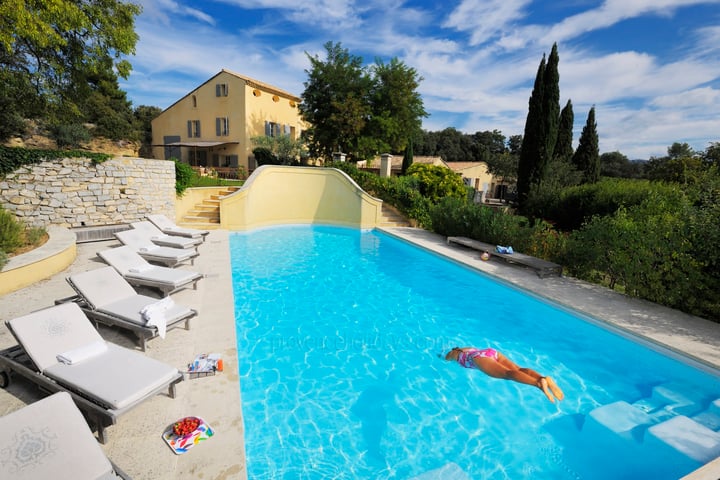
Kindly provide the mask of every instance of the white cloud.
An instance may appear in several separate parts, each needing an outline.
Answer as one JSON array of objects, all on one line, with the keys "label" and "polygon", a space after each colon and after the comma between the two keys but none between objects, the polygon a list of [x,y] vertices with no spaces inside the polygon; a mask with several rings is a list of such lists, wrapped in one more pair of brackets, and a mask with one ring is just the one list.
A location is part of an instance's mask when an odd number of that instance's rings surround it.
[{"label": "white cloud", "polygon": [[518,21],[525,16],[524,9],[532,0],[463,0],[453,11],[443,23],[443,27],[470,33],[470,47],[482,44],[496,37],[513,26]]},{"label": "white cloud", "polygon": [[191,17],[211,25],[215,25],[215,20],[209,15],[197,9],[184,6],[173,0],[142,0],[143,13],[146,17],[155,18],[165,25],[170,25],[170,19],[169,15],[174,14],[179,14]]}]

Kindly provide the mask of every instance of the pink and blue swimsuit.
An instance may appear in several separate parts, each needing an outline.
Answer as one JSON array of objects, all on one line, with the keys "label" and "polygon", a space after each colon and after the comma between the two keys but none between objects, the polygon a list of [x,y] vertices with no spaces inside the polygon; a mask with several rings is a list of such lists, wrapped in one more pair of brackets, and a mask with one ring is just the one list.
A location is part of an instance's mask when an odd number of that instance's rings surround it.
[{"label": "pink and blue swimsuit", "polygon": [[458,354],[457,361],[460,365],[466,368],[478,368],[473,360],[474,359],[480,357],[491,358],[497,361],[498,359],[498,353],[495,349],[491,348],[479,349],[474,348],[462,351]]}]

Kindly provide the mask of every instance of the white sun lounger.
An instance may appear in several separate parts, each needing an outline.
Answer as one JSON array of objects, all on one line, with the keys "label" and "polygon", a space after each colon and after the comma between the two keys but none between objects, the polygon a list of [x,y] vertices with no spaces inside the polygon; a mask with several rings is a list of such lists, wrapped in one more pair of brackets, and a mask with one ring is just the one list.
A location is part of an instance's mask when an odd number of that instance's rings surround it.
[{"label": "white sun lounger", "polygon": [[168,235],[195,238],[200,238],[204,241],[208,234],[210,233],[209,230],[198,229],[179,227],[165,215],[155,214],[146,216],[150,222],[151,222],[163,232]]},{"label": "white sun lounger", "polygon": [[129,283],[134,286],[143,286],[158,289],[165,296],[191,286],[197,290],[197,282],[204,277],[200,273],[181,269],[154,265],[149,263],[130,247],[124,246],[104,250],[97,253],[105,262],[114,268]]},{"label": "white sun lounger", "polygon": [[199,244],[203,242],[202,238],[195,238],[172,236],[164,233],[152,223],[148,221],[141,221],[137,222],[133,222],[130,224],[133,229],[142,232],[156,245],[177,248],[181,248],[185,249],[196,248]]},{"label": "white sun lounger", "polygon": [[[0,366],[4,371],[5,378],[9,379],[8,372],[15,372],[35,383],[43,390],[50,392],[66,391],[72,396],[75,403],[98,430],[98,439],[105,443],[105,427],[115,424],[121,415],[167,389],[170,398],[175,396],[175,385],[184,378],[176,368],[129,349],[105,342],[77,304],[71,302],[58,305],[7,321],[6,325],[18,342],[18,346],[0,352]],[[60,357],[72,359],[71,364],[61,362]]]},{"label": "white sun lounger", "polygon": [[173,303],[168,309],[163,312],[163,325],[151,325],[143,312],[149,306],[157,304],[161,301],[149,296],[138,294],[128,282],[112,267],[108,266],[68,276],[67,281],[77,293],[78,297],[66,299],[60,301],[74,300],[83,310],[88,317],[95,322],[118,327],[131,331],[137,336],[139,345],[144,352],[147,340],[163,335],[163,332],[180,326],[184,323],[186,330],[190,328],[190,320],[198,314],[196,310]]},{"label": "white sun lounger", "polygon": [[82,415],[67,392],[57,392],[0,418],[0,430],[3,434],[0,438],[0,456],[1,478],[11,478],[15,480],[26,480],[68,478],[76,480],[88,480],[131,479],[110,461],[100,447]]},{"label": "white sun lounger", "polygon": [[199,255],[197,251],[193,249],[184,249],[159,246],[153,243],[145,233],[132,229],[114,233],[115,237],[122,243],[133,248],[141,257],[150,262],[157,263],[170,267],[174,267],[187,262],[194,264],[194,259]]}]

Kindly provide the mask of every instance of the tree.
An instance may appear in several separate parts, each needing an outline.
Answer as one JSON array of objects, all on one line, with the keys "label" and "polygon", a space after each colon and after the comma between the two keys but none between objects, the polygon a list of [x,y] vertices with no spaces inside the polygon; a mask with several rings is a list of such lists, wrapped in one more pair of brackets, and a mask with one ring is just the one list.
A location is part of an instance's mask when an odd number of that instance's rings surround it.
[{"label": "tree", "polygon": [[[9,113],[10,118],[36,118],[41,115],[55,120],[65,114],[78,115],[81,111],[77,104],[83,99],[74,95],[77,85],[89,76],[111,73],[127,79],[132,66],[123,56],[133,54],[138,37],[134,30],[134,19],[141,11],[140,5],[116,0],[57,0],[50,2],[29,2],[22,0],[6,0],[0,3],[0,71],[0,106],[22,97],[24,102],[17,102],[16,110]],[[27,94],[21,97],[13,97],[19,93]]]},{"label": "tree", "polygon": [[546,64],[545,55],[541,60],[529,102],[529,106],[518,167],[518,177],[517,181],[518,199],[522,205],[526,201],[532,190],[539,188],[545,177],[549,163],[553,156],[557,136],[560,112],[559,101],[559,75],[558,70],[559,58],[557,50],[557,44],[554,43]]},{"label": "tree", "polygon": [[326,59],[308,55],[311,64],[303,95],[303,101],[299,108],[304,120],[311,125],[306,132],[310,154],[317,157],[330,158],[335,151],[345,151],[351,160],[367,159],[386,149],[392,152],[399,152],[405,149],[407,140],[420,132],[421,117],[426,116],[421,97],[416,90],[421,78],[414,69],[393,58],[387,65],[378,60],[375,66],[363,69],[361,58],[351,54],[338,43],[327,42],[325,46]]},{"label": "tree", "polygon": [[372,117],[368,125],[367,135],[378,140],[380,150],[392,152],[399,152],[405,149],[409,140],[421,131],[421,119],[428,115],[424,108],[422,98],[417,90],[422,79],[415,69],[407,66],[395,57],[387,64],[383,63],[381,59],[376,60],[376,64],[370,68],[373,81],[372,89],[370,97]]},{"label": "tree", "polygon": [[410,167],[413,163],[413,143],[411,138],[407,144],[403,158],[402,167],[402,174],[405,175]]},{"label": "tree", "polygon": [[571,100],[568,100],[567,105],[561,110],[556,143],[553,152],[553,159],[565,162],[569,162],[573,155],[573,149],[572,145],[573,137],[574,115]]},{"label": "tree", "polygon": [[537,164],[543,148],[545,133],[545,126],[542,120],[543,114],[543,101],[544,77],[546,66],[545,55],[542,59],[538,68],[534,85],[529,101],[528,111],[518,165],[517,185],[518,199],[521,204],[526,201],[532,187],[537,184]]},{"label": "tree", "polygon": [[499,130],[494,130],[492,131],[488,131],[476,132],[472,137],[472,145],[473,159],[476,161],[483,161],[487,163],[494,156],[501,155],[507,151],[505,137]]},{"label": "tree", "polygon": [[595,118],[595,107],[593,106],[589,111],[586,123],[582,131],[578,147],[572,158],[572,162],[579,171],[583,172],[583,183],[594,183],[598,181],[600,176],[600,166],[599,143]]}]

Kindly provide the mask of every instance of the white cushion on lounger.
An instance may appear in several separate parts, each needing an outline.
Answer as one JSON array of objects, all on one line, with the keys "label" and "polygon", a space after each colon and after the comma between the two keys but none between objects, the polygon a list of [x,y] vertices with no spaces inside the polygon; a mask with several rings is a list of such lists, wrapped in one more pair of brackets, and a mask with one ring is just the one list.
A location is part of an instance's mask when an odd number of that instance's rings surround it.
[{"label": "white cushion on lounger", "polygon": [[0,476],[14,480],[65,479],[81,480],[107,478],[114,478],[113,467],[96,441],[85,420],[67,392],[60,392],[40,400],[5,416],[0,419]]},{"label": "white cushion on lounger", "polygon": [[[156,390],[166,385],[179,372],[176,368],[131,350],[109,343],[108,350],[102,354],[75,365],[69,365],[58,363],[48,368],[43,372],[48,376],[74,388],[79,392],[101,401],[105,405],[114,409],[121,409],[131,405]],[[112,382],[107,380],[113,378]]]},{"label": "white cushion on lounger", "polygon": [[73,285],[82,292],[84,298],[90,303],[92,307],[97,308],[138,294],[112,267],[108,266],[80,274],[71,276]]},{"label": "white cushion on lounger", "polygon": [[41,373],[47,368],[58,363],[57,354],[71,350],[93,342],[103,340],[77,304],[71,302],[52,307],[10,320],[7,322],[23,348]]},{"label": "white cushion on lounger", "polygon": [[[123,299],[103,306],[97,309],[100,312],[118,317],[144,326],[147,322],[140,313],[147,306],[158,302],[158,299],[141,295],[135,295],[135,296]],[[165,312],[165,316],[169,325],[179,318],[187,315],[189,311],[188,307],[175,304]]]},{"label": "white cushion on lounger", "polygon": [[199,273],[191,271],[178,269],[170,269],[166,267],[152,266],[152,264],[149,268],[140,272],[136,272],[130,271],[126,274],[124,276],[129,279],[135,278],[139,280],[153,281],[165,284],[165,283],[177,286],[183,285],[197,278]]},{"label": "white cushion on lounger", "polygon": [[148,215],[147,218],[161,230],[166,233],[171,232],[171,234],[186,236],[193,238],[200,238],[209,234],[209,230],[196,229],[179,227],[166,216],[158,214]]}]

